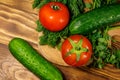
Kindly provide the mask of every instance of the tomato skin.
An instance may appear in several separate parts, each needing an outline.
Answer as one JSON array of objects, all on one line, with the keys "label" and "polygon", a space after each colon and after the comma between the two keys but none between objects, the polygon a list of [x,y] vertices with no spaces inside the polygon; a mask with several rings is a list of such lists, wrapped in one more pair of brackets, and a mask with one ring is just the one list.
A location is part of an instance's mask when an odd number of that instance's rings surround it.
[{"label": "tomato skin", "polygon": [[85,37],[81,35],[73,35],[69,37],[71,40],[77,44],[80,40],[81,38],[82,40],[82,48],[86,48],[87,50],[87,52],[82,52],[80,55],[79,61],[76,60],[77,56],[75,52],[73,52],[73,53],[66,56],[67,53],[72,49],[73,49],[73,46],[68,39],[68,38],[63,42],[61,50],[62,56],[62,57],[67,64],[73,66],[82,66],[86,64],[88,64],[86,63],[90,60],[92,53],[92,46],[89,40]]},{"label": "tomato skin", "polygon": [[[68,8],[63,4],[59,2],[50,2],[44,5],[44,6],[40,8],[39,13],[39,19],[42,25],[47,29],[51,31],[59,31],[65,28],[69,21],[70,16]],[[53,6],[56,6],[60,8],[56,9],[55,8],[55,7],[53,9]]]}]

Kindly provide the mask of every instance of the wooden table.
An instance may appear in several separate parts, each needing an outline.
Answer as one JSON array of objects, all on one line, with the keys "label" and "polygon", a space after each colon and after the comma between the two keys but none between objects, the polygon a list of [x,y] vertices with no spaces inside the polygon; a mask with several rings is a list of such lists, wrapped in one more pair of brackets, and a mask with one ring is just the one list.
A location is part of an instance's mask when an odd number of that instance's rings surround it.
[{"label": "wooden table", "polygon": [[[37,10],[33,10],[31,6],[32,6],[33,0],[0,0],[0,80],[39,80],[36,76],[29,71],[16,60],[10,53],[7,46],[9,41],[14,37],[19,37],[24,39],[28,41],[36,50],[38,49],[37,44],[38,34],[35,29],[36,29],[36,25],[35,21],[38,19],[37,12],[38,12]],[[113,65],[108,65],[103,69],[96,69],[83,67],[79,68],[67,67],[56,65],[55,66],[59,68],[63,74],[65,78],[65,80],[102,80],[120,80],[120,69],[117,69],[112,66]]]}]

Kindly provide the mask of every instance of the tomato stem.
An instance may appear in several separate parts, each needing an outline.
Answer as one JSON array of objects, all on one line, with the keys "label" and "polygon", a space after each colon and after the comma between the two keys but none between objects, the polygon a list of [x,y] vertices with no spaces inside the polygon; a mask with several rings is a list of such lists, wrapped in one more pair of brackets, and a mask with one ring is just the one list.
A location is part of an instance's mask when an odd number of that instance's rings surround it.
[{"label": "tomato stem", "polygon": [[76,54],[77,58],[76,57],[76,61],[79,61],[80,59],[80,57],[81,53],[89,51],[88,50],[88,49],[83,47],[82,45],[83,41],[81,38],[78,43],[75,43],[72,39],[68,38],[68,39],[72,46],[72,49],[65,55],[67,56],[72,54]]},{"label": "tomato stem", "polygon": [[59,10],[61,8],[57,5],[54,5],[54,4],[50,7],[55,10]]}]

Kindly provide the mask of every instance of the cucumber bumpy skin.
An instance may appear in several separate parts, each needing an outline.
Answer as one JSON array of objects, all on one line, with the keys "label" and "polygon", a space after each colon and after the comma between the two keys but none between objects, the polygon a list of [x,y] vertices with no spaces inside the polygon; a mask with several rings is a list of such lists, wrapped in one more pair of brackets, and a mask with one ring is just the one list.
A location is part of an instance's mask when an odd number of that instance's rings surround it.
[{"label": "cucumber bumpy skin", "polygon": [[13,38],[9,43],[8,47],[12,55],[22,64],[29,70],[32,72],[42,80],[63,80],[61,72],[54,66],[39,54],[28,42],[20,38]]},{"label": "cucumber bumpy skin", "polygon": [[98,8],[88,12],[82,15],[80,15],[71,21],[69,26],[70,34],[86,34],[91,32],[94,31],[94,30],[102,27],[105,26],[112,24],[116,22],[119,22],[120,20],[120,4],[114,4],[110,5]]}]

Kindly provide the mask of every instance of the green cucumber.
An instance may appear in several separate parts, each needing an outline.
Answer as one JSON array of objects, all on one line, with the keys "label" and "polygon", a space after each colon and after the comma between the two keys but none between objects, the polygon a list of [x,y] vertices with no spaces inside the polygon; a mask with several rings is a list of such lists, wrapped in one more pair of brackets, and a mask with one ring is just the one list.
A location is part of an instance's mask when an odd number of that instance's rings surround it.
[{"label": "green cucumber", "polygon": [[13,38],[9,43],[8,47],[12,55],[21,63],[29,70],[32,72],[42,80],[63,80],[61,72],[53,65],[39,54],[28,42],[23,39],[19,38]]},{"label": "green cucumber", "polygon": [[120,20],[120,4],[112,4],[112,5],[101,7],[88,12],[78,16],[74,19],[72,20],[68,26],[69,28],[70,34],[84,34],[89,33],[95,30],[96,29],[100,28],[104,26],[110,25],[116,22],[119,22]]}]

